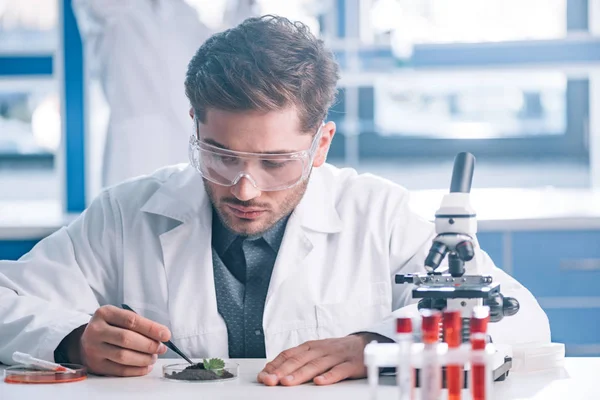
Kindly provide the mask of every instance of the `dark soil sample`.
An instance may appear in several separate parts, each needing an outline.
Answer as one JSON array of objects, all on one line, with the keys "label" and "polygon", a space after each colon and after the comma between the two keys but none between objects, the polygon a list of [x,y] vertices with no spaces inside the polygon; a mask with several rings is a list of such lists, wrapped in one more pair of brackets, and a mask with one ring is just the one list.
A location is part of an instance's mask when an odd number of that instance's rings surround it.
[{"label": "dark soil sample", "polygon": [[190,366],[180,372],[174,372],[170,375],[165,376],[170,379],[181,380],[189,380],[187,381],[201,380],[208,381],[206,380],[228,379],[234,377],[234,375],[224,369],[219,376],[215,371],[205,369],[203,363],[199,363]]}]

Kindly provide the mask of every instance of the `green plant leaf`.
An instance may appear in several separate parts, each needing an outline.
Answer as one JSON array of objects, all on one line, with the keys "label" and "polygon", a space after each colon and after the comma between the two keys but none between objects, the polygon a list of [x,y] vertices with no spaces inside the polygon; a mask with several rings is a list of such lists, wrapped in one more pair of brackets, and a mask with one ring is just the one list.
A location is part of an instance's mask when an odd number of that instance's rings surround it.
[{"label": "green plant leaf", "polygon": [[204,359],[203,363],[206,370],[214,370],[212,371],[224,369],[225,363],[222,359],[217,358],[213,358],[211,359]]}]

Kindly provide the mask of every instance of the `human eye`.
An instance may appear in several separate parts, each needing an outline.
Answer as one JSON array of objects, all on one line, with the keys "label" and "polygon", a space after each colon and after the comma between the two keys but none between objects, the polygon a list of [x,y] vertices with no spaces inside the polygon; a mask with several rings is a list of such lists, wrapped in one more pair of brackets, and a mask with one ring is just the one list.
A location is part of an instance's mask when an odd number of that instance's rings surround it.
[{"label": "human eye", "polygon": [[277,169],[282,168],[288,164],[290,162],[287,160],[263,160],[262,163],[263,167],[267,168],[268,169]]},{"label": "human eye", "polygon": [[225,155],[215,155],[215,160],[220,162],[226,165],[235,165],[239,161],[237,157]]}]

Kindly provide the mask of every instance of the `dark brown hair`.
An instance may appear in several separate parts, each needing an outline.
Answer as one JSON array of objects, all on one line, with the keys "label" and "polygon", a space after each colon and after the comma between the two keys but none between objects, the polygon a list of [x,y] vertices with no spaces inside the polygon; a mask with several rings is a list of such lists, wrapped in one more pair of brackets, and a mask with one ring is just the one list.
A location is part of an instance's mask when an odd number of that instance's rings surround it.
[{"label": "dark brown hair", "polygon": [[337,82],[339,78],[339,68],[332,53],[324,48],[323,41],[316,38],[306,25],[277,16],[267,15],[259,18],[249,18],[236,27],[214,35],[201,46],[189,63],[185,83],[186,94],[198,120],[204,121],[208,107],[228,111],[246,111],[250,110],[271,111],[293,106],[298,110],[302,132],[314,132],[325,117],[335,98]]}]

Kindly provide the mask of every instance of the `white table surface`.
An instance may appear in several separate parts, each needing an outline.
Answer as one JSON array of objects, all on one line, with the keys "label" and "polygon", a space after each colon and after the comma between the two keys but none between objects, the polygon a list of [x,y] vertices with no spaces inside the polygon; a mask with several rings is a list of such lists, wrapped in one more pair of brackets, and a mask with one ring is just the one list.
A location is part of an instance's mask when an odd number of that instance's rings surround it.
[{"label": "white table surface", "polygon": [[[240,368],[240,377],[234,381],[219,383],[192,383],[163,380],[161,365],[175,362],[179,364],[179,360],[159,360],[153,371],[148,376],[133,378],[111,378],[90,376],[86,381],[51,385],[25,385],[0,383],[0,400],[25,399],[55,400],[76,399],[99,399],[106,400],[135,399],[146,400],[171,398],[176,399],[212,400],[219,399],[258,399],[313,400],[370,399],[370,392],[365,379],[344,382],[330,386],[320,387],[310,384],[293,387],[267,387],[256,383],[256,376],[264,364],[264,360],[239,360]],[[558,399],[587,400],[600,399],[600,387],[596,381],[600,367],[600,358],[566,358],[564,368],[528,373],[512,373],[506,381],[494,383],[494,398],[503,400],[520,399]],[[397,394],[393,377],[383,377],[378,392],[378,400],[397,399]]]}]

